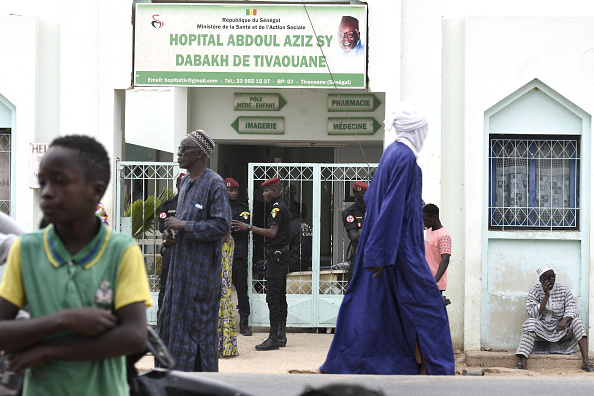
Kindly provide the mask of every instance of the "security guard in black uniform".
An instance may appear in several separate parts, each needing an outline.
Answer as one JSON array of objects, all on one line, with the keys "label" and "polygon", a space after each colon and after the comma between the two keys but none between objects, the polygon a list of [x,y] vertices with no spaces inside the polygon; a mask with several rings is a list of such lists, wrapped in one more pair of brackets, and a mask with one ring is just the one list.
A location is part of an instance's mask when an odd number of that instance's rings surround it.
[{"label": "security guard in black uniform", "polygon": [[287,305],[286,298],[286,277],[288,264],[290,232],[290,214],[287,206],[281,197],[281,184],[279,178],[271,178],[262,183],[264,200],[271,206],[268,221],[269,228],[261,228],[246,224],[237,220],[233,220],[232,228],[238,230],[250,230],[265,237],[266,263],[266,275],[267,293],[266,300],[269,308],[270,322],[270,331],[269,336],[262,344],[255,346],[258,351],[279,349],[279,346],[285,347],[287,341],[286,334]]},{"label": "security guard in black uniform", "polygon": [[[168,273],[171,257],[171,246],[167,246],[163,244],[160,251],[162,258],[162,262],[160,278],[160,288],[158,298],[158,305],[159,311],[162,304],[165,292]],[[176,194],[173,198],[166,201],[161,205],[159,216],[159,230],[162,234],[165,229],[165,219],[169,217],[175,217],[178,200],[178,195]],[[176,183],[176,188],[178,193],[181,180],[184,175],[186,174],[182,173],[178,176]]]},{"label": "security guard in black uniform", "polygon": [[[248,267],[247,263],[248,247],[248,230],[237,230],[233,229],[232,234],[235,244],[232,268],[232,282],[236,288],[240,318],[240,334],[247,336],[251,336],[252,332],[248,324],[250,312],[250,308],[248,294]],[[225,182],[232,212],[232,219],[248,224],[250,221],[250,214],[248,206],[245,202],[237,201],[239,184],[234,178],[225,178]]]},{"label": "security guard in black uniform", "polygon": [[350,282],[352,278],[354,262],[356,257],[358,242],[360,237],[365,214],[365,210],[364,195],[368,188],[368,184],[361,181],[355,181],[353,188],[353,194],[355,203],[343,211],[342,217],[344,226],[350,240],[347,250],[347,256],[346,258],[349,263],[348,276],[348,281]]}]

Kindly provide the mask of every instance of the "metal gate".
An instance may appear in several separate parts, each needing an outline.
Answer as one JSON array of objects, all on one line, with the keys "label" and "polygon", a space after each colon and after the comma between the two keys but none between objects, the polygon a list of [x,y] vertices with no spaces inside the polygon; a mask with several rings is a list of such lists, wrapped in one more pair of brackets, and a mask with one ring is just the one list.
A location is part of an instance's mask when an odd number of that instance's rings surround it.
[{"label": "metal gate", "polygon": [[158,210],[164,201],[173,197],[176,180],[180,171],[177,163],[151,162],[129,162],[117,161],[116,184],[115,229],[134,236],[142,251],[147,272],[153,304],[147,311],[147,322],[151,325],[157,325],[158,295],[160,283],[161,260],[160,249],[162,243],[161,234],[158,228]]},{"label": "metal gate", "polygon": [[[301,261],[302,267],[297,271],[289,272],[287,277],[288,327],[335,327],[339,308],[348,284],[347,271],[344,266],[346,253],[349,242],[342,221],[342,211],[353,203],[352,191],[353,183],[358,180],[369,182],[378,164],[334,164],[298,163],[290,164],[268,163],[249,163],[248,168],[248,196],[254,197],[249,203],[253,223],[263,223],[268,212],[262,199],[261,191],[255,191],[263,181],[275,177],[280,178],[283,186],[283,196],[288,204],[299,207],[301,219],[297,220],[311,225],[312,237],[311,262],[307,266],[302,263],[309,263],[309,257]],[[249,261],[253,265],[249,275],[250,288],[249,293],[251,309],[250,324],[257,326],[269,326],[269,316],[266,301],[266,281],[258,269],[258,261],[263,258],[262,244],[252,232],[250,238]]]},{"label": "metal gate", "polygon": [[[252,163],[248,165],[248,196],[253,198],[249,203],[253,222],[264,221],[267,213],[260,191],[255,191],[263,181],[273,177],[281,178],[284,189],[289,188],[285,200],[300,204],[302,221],[311,226],[311,258],[304,261],[308,264],[298,271],[290,272],[287,277],[288,327],[334,327],[341,302],[348,283],[344,262],[349,241],[342,223],[342,211],[353,203],[352,186],[356,180],[369,181],[378,164],[302,164]],[[161,257],[159,252],[161,244],[161,233],[158,228],[157,210],[163,202],[173,196],[175,183],[180,170],[177,163],[153,162],[131,162],[117,161],[115,229],[134,236],[143,252],[153,304],[147,311],[148,324],[156,325],[157,301],[160,282]],[[249,291],[251,310],[250,321],[253,326],[268,326],[268,311],[265,299],[266,281],[258,272],[258,261],[262,247],[251,232],[249,251],[249,263],[253,264],[248,276],[251,287]],[[289,194],[293,185],[294,195]]]}]

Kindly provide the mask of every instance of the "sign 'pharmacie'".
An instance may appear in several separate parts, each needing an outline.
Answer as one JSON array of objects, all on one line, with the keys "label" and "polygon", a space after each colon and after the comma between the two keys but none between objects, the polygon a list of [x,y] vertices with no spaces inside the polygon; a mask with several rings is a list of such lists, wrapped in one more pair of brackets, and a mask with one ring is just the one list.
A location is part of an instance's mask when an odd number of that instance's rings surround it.
[{"label": "sign 'pharmacie'", "polygon": [[267,87],[366,88],[367,41],[367,9],[365,5],[277,5],[252,3],[244,5],[202,4],[136,4],[135,16],[134,85],[139,86],[210,86]]}]

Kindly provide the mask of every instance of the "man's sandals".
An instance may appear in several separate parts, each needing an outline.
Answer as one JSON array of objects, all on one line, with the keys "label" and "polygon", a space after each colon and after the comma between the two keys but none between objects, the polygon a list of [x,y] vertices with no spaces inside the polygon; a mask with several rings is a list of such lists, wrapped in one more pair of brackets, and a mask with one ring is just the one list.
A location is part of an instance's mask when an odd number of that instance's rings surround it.
[{"label": "man's sandals", "polygon": [[591,362],[587,362],[586,366],[585,367],[581,367],[581,370],[588,372],[594,372],[594,366]]}]

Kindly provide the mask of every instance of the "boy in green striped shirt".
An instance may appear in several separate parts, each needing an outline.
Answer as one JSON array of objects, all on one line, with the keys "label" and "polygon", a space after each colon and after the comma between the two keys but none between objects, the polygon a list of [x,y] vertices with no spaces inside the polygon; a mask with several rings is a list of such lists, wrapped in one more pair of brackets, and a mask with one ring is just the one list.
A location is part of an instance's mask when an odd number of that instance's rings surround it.
[{"label": "boy in green striped shirt", "polygon": [[[11,247],[0,289],[0,349],[8,353],[11,366],[18,373],[25,374],[23,395],[125,395],[129,393],[126,378],[125,355],[142,351],[146,346],[146,322],[145,309],[151,302],[142,253],[132,237],[109,230],[95,215],[96,206],[106,190],[110,176],[109,158],[103,146],[91,137],[73,135],[55,139],[41,161],[38,175],[40,186],[40,205],[49,226],[42,230],[21,236]],[[14,321],[17,310],[29,304],[31,320]]]}]

